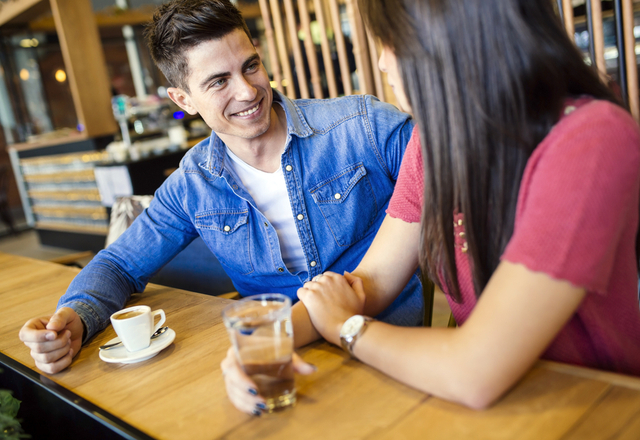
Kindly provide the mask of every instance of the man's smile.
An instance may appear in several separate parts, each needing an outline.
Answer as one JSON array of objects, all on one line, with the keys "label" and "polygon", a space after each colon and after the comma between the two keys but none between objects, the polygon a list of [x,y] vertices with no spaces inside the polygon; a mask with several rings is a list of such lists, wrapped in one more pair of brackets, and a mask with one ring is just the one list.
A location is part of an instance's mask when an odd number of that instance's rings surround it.
[{"label": "man's smile", "polygon": [[232,114],[232,116],[240,116],[242,117],[251,115],[258,111],[262,102],[262,98],[255,106],[246,110]]}]

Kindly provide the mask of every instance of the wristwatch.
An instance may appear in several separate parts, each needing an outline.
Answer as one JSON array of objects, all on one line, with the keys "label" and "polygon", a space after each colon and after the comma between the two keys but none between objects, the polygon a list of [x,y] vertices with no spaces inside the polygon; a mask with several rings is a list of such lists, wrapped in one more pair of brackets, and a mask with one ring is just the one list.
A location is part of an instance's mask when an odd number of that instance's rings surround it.
[{"label": "wristwatch", "polygon": [[344,322],[340,332],[341,345],[344,350],[349,353],[352,357],[356,357],[353,352],[354,345],[358,338],[361,337],[366,329],[369,322],[374,321],[374,319],[363,315],[354,315]]}]

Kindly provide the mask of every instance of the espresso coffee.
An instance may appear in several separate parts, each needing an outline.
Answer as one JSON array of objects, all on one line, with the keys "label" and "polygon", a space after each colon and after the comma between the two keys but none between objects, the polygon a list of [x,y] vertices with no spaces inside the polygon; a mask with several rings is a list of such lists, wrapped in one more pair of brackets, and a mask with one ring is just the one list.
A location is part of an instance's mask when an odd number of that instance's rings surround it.
[{"label": "espresso coffee", "polygon": [[127,312],[114,316],[114,319],[120,320],[129,319],[134,317],[139,316],[145,313],[145,311],[139,310],[135,310]]}]

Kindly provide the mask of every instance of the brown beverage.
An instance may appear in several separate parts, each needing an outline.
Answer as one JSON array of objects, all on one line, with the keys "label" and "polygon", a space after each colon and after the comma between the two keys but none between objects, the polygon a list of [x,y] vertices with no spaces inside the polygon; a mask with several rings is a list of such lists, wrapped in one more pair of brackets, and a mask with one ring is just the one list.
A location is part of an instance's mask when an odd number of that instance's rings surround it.
[{"label": "brown beverage", "polygon": [[132,318],[141,315],[145,313],[145,311],[141,310],[135,310],[127,312],[114,316],[114,319],[116,319],[120,320]]},{"label": "brown beverage", "polygon": [[255,383],[260,394],[265,398],[266,412],[272,412],[293,405],[296,400],[296,395],[292,362],[293,340],[289,297],[279,294],[265,294],[246,298],[238,301],[224,309],[223,318],[239,361],[244,371]]},{"label": "brown beverage", "polygon": [[242,366],[245,373],[256,383],[259,392],[266,400],[267,411],[271,411],[281,407],[285,407],[295,402],[294,370],[291,359],[287,361],[281,362],[259,363],[247,363]]}]

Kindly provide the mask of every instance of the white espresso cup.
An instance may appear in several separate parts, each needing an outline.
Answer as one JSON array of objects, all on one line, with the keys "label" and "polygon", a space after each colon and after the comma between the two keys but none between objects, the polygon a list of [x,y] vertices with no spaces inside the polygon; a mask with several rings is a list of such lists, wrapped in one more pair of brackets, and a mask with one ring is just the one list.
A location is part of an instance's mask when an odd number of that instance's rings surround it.
[{"label": "white espresso cup", "polygon": [[[110,319],[116,333],[123,343],[128,352],[132,352],[147,348],[150,344],[150,338],[153,333],[163,325],[166,319],[165,312],[161,309],[151,311],[150,307],[142,305],[130,307],[119,311],[111,315]],[[158,323],[154,325],[155,315],[160,315],[160,319]]]}]

